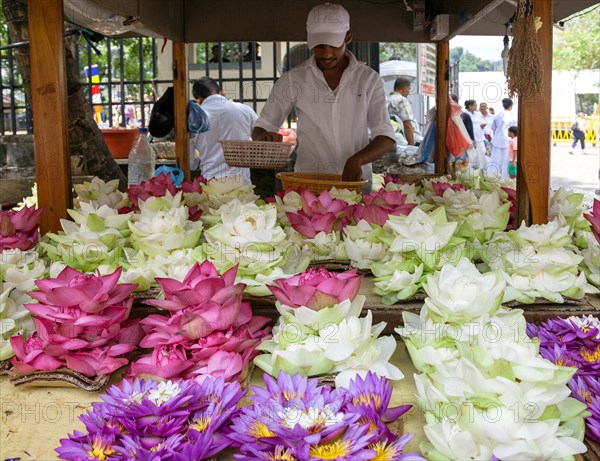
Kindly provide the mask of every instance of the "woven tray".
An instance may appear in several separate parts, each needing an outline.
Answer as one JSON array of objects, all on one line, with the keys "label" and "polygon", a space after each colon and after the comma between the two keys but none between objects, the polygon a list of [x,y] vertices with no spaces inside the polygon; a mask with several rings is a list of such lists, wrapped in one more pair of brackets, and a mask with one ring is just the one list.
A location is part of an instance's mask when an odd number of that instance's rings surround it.
[{"label": "woven tray", "polygon": [[286,166],[288,157],[291,155],[296,145],[292,143],[269,142],[263,141],[244,141],[222,140],[218,142],[222,145],[225,161],[231,167],[242,167],[264,169],[279,169]]},{"label": "woven tray", "polygon": [[156,158],[165,159],[175,159],[176,157],[175,142],[166,141],[166,142],[151,143],[150,145],[154,151]]},{"label": "woven tray", "polygon": [[111,375],[107,374],[94,377],[89,377],[69,369],[65,368],[61,368],[51,371],[37,371],[30,373],[22,374],[13,369],[9,373],[11,383],[16,386],[53,387],[69,387],[78,388],[90,392],[98,391],[108,384]]},{"label": "woven tray", "polygon": [[319,194],[325,190],[329,190],[334,187],[338,189],[348,189],[360,192],[362,187],[367,184],[367,180],[359,181],[341,181],[341,175],[320,173],[298,172],[282,172],[277,174],[277,178],[281,180],[284,188],[290,188],[294,189],[301,188],[308,188],[313,194]]}]

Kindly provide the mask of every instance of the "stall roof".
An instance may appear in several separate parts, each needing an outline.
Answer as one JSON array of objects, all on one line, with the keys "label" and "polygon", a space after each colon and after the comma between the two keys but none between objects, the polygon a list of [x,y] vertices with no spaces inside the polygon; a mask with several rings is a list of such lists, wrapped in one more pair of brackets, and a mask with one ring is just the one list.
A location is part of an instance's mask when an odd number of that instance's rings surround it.
[{"label": "stall roof", "polygon": [[[305,41],[305,23],[308,11],[315,5],[323,2],[318,0],[70,0],[79,4],[88,2],[90,13],[96,8],[107,10],[124,17],[138,17],[146,30],[175,41],[191,43],[211,41]],[[356,41],[431,42],[428,29],[420,30],[414,24],[413,12],[407,10],[407,5],[413,5],[413,0],[339,0],[351,15],[351,27]],[[505,26],[516,10],[517,0],[426,0],[427,17],[443,14],[450,14],[449,33],[444,39],[449,39],[456,35],[505,35]],[[554,0],[554,23],[560,21],[571,15],[597,3],[595,0]],[[65,9],[69,8],[69,0],[65,1]]]}]

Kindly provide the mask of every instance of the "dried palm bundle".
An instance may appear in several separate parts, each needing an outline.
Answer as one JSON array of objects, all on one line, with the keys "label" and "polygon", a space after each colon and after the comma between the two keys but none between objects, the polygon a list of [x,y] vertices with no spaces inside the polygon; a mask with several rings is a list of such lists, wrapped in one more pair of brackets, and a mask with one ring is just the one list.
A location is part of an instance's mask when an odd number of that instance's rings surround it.
[{"label": "dried palm bundle", "polygon": [[517,13],[514,25],[514,35],[509,54],[507,70],[507,79],[508,93],[511,98],[517,95],[522,98],[531,98],[539,96],[543,90],[543,72],[541,51],[537,35],[538,26],[533,14],[534,0],[519,0]]}]

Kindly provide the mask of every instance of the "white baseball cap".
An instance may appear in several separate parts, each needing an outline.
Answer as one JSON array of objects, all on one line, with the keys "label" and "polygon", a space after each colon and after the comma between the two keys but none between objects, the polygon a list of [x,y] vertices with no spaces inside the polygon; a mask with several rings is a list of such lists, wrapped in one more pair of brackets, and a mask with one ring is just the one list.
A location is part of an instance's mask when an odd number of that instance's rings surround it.
[{"label": "white baseball cap", "polygon": [[350,28],[350,19],[349,14],[345,8],[338,4],[326,3],[314,7],[310,12],[307,19],[307,36],[308,48],[311,49],[318,45],[328,45],[334,47],[338,47],[343,44],[346,34]]}]

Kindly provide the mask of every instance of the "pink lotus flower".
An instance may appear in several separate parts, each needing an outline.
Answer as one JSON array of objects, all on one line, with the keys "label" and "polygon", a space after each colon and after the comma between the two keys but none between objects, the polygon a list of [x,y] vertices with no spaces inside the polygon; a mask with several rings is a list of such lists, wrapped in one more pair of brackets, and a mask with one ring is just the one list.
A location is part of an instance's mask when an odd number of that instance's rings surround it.
[{"label": "pink lotus flower", "polygon": [[220,350],[240,353],[249,350],[254,350],[263,339],[270,334],[271,326],[264,327],[270,320],[269,318],[256,316],[250,322],[237,328],[231,328],[225,331],[216,331],[202,338],[200,338],[191,346],[187,349],[191,352],[194,361],[203,366],[214,353]]},{"label": "pink lotus flower", "polygon": [[584,214],[584,216],[590,223],[592,228],[592,232],[599,244],[600,242],[600,200],[594,199],[593,209],[591,214]]},{"label": "pink lotus flower", "polygon": [[217,351],[209,358],[206,366],[200,368],[188,376],[191,378],[197,376],[201,379],[198,381],[202,382],[204,376],[210,376],[214,378],[222,377],[227,382],[231,381],[243,371],[245,362],[240,354],[235,352]]},{"label": "pink lotus flower", "polygon": [[90,351],[71,353],[66,354],[65,359],[68,368],[87,376],[97,376],[109,374],[128,363],[127,358],[118,358],[118,356],[132,351],[136,346],[132,344],[118,344],[99,348],[95,348]]},{"label": "pink lotus flower", "polygon": [[[106,276],[96,275],[85,275],[67,266],[58,277],[35,281],[40,291],[33,291],[29,293],[40,304],[26,304],[25,307],[37,316],[34,320],[39,341],[34,345],[41,351],[37,354],[44,359],[40,361],[30,361],[20,369],[32,371],[39,367],[53,366],[59,363],[89,376],[106,374],[127,363],[127,359],[116,357],[135,349],[142,333],[141,328],[135,321],[125,323],[131,310],[133,299],[131,295],[137,284],[117,284],[121,272],[121,268]],[[20,340],[15,338],[17,345],[21,345]],[[18,357],[22,361],[26,360]]]},{"label": "pink lotus flower", "polygon": [[350,218],[354,205],[350,205],[346,202],[342,200],[332,198],[329,191],[323,191],[318,197],[307,189],[296,191],[301,195],[303,208],[296,213],[287,212],[286,214],[292,227],[302,235],[308,238],[313,238],[320,232],[324,232],[329,233],[333,231],[341,231],[350,222]]},{"label": "pink lotus flower", "polygon": [[186,351],[181,345],[165,345],[154,349],[151,355],[146,355],[132,363],[128,371],[128,376],[134,376],[143,377],[145,376],[158,377],[165,379],[177,379],[184,371],[192,366],[194,362],[188,358]]},{"label": "pink lotus flower", "polygon": [[452,184],[444,182],[433,181],[432,186],[436,195],[442,197],[444,193],[447,189],[450,189],[454,191],[465,190],[465,189],[464,185],[460,184]]},{"label": "pink lotus flower", "polygon": [[43,212],[43,208],[37,209],[34,207],[25,207],[17,211],[14,210],[0,211],[0,252],[9,249],[19,249],[25,251],[36,245],[39,236],[38,225],[39,220]]},{"label": "pink lotus flower", "polygon": [[143,182],[139,185],[131,185],[126,191],[131,202],[134,210],[138,210],[140,201],[144,201],[151,197],[161,197],[165,196],[168,190],[173,197],[177,193],[178,189],[173,182],[171,174],[160,173],[160,174],[148,180]]},{"label": "pink lotus flower", "polygon": [[182,282],[168,278],[156,278],[165,296],[166,300],[149,300],[145,303],[163,309],[171,311],[178,311],[190,306],[195,306],[203,303],[209,300],[221,290],[228,287],[233,287],[237,273],[237,266],[232,267],[221,276],[214,265],[206,259],[201,265],[196,263],[190,270]]},{"label": "pink lotus flower", "polygon": [[363,277],[358,275],[355,269],[339,273],[330,272],[322,268],[314,269],[310,268],[306,272],[283,279],[275,280],[276,286],[268,286],[272,293],[282,304],[292,307],[299,307],[304,306],[316,310],[335,305],[347,299],[352,301],[356,297]]},{"label": "pink lotus flower", "polygon": [[401,178],[400,176],[395,176],[388,174],[384,177],[384,185],[387,185],[388,183],[401,184],[405,184],[405,183]]},{"label": "pink lotus flower", "polygon": [[190,181],[186,181],[182,182],[181,186],[181,190],[185,193],[194,193],[194,192],[198,193],[202,192],[202,185],[207,183],[207,179],[202,176],[199,176]]},{"label": "pink lotus flower", "polygon": [[234,286],[225,288],[216,293],[210,300],[202,305],[184,312],[180,314],[181,318],[181,334],[192,339],[200,338],[205,336],[216,330],[225,330],[231,327],[235,328],[249,321],[252,317],[252,312],[250,303],[246,302],[242,302],[242,294],[246,284],[238,284]]},{"label": "pink lotus flower", "polygon": [[515,189],[506,187],[502,187],[501,189],[508,194],[508,198],[511,204],[509,211],[509,220],[507,224],[506,231],[516,229],[516,198],[517,198]]},{"label": "pink lotus flower", "polygon": [[374,223],[382,227],[387,220],[389,215],[408,215],[412,209],[417,205],[413,203],[406,203],[407,195],[400,191],[387,191],[383,188],[378,191],[362,195],[362,204],[357,205],[354,209],[353,215],[356,222],[362,219],[370,223]]},{"label": "pink lotus flower", "polygon": [[132,302],[131,294],[136,290],[138,284],[117,284],[122,271],[121,266],[113,273],[105,276],[99,275],[89,275],[83,274],[67,266],[56,278],[51,278],[35,281],[39,291],[28,292],[30,296],[39,301],[40,305],[33,304],[25,306],[33,312],[29,307],[42,306],[38,311],[44,311],[44,307],[50,310],[63,307],[72,307],[77,308],[86,313],[99,313],[111,306],[130,306]]},{"label": "pink lotus flower", "polygon": [[49,371],[57,369],[65,365],[64,361],[60,359],[47,354],[44,350],[48,343],[42,339],[36,331],[25,341],[21,335],[10,337],[11,346],[15,354],[11,361],[17,371],[23,373],[28,373],[40,370]]}]

